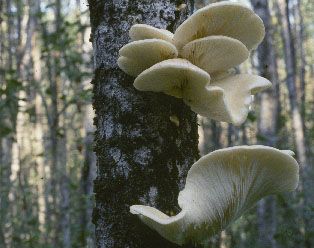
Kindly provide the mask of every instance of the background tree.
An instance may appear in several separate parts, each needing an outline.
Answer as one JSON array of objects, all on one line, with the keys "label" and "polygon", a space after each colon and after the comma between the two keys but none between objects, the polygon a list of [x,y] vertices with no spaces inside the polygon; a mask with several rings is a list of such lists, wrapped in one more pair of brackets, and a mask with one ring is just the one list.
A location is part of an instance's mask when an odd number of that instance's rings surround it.
[{"label": "background tree", "polygon": [[[269,11],[268,1],[251,0],[255,12],[261,17],[264,23],[266,31],[265,37],[263,41],[257,49],[258,57],[258,70],[260,75],[268,79],[273,83],[272,87],[260,93],[260,110],[258,122],[258,134],[261,138],[259,143],[269,146],[278,147],[278,140],[277,136],[279,109],[280,111],[279,92],[279,85],[277,71],[277,67],[274,49],[273,48],[273,35],[271,21],[271,17]],[[259,233],[258,242],[259,247],[276,247],[276,241],[274,237],[277,229],[276,218],[276,203],[275,196],[271,196],[260,200],[257,207],[258,229]]]}]

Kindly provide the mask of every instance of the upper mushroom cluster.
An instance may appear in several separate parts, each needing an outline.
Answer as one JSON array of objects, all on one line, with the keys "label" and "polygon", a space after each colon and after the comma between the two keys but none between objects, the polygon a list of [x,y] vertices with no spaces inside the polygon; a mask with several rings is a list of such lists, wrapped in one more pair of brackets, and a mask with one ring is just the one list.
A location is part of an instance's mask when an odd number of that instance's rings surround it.
[{"label": "upper mushroom cluster", "polygon": [[196,113],[216,120],[229,122],[238,125],[242,124],[246,119],[251,101],[251,95],[272,85],[267,79],[255,75],[241,74],[235,75],[234,67],[245,61],[248,57],[251,50],[256,48],[263,39],[265,32],[262,20],[249,8],[241,4],[225,1],[211,4],[197,11],[178,27],[174,34],[168,31],[143,24],[137,24],[131,27],[129,34],[133,41],[120,49],[118,63],[119,67],[126,73],[135,77],[134,85],[137,90],[162,92],[178,98],[183,98],[184,102]]}]

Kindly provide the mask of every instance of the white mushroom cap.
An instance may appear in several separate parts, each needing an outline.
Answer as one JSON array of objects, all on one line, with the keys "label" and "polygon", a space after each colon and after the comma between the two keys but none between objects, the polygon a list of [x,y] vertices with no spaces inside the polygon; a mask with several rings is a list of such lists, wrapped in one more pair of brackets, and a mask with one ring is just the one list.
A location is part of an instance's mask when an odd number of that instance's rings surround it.
[{"label": "white mushroom cap", "polygon": [[135,88],[141,91],[146,91],[163,92],[169,95],[174,96],[178,98],[190,98],[197,97],[197,93],[200,89],[205,90],[205,86],[207,86],[210,80],[209,74],[196,66],[192,64],[188,61],[183,59],[169,59],[156,64],[148,69],[144,71],[135,79],[134,84]]},{"label": "white mushroom cap", "polygon": [[206,91],[202,92],[202,94],[198,99],[198,101],[190,102],[185,101],[187,105],[189,105],[193,111],[203,116],[211,118],[220,121],[230,122],[235,125],[241,125],[246,120],[251,102],[251,95],[256,93],[271,86],[271,82],[264,78],[256,75],[242,74],[238,74],[238,75],[227,77],[211,82]]},{"label": "white mushroom cap", "polygon": [[219,80],[226,77],[234,76],[236,73],[236,72],[235,68],[231,68],[225,71],[217,71],[210,74],[213,81],[214,80]]},{"label": "white mushroom cap", "polygon": [[129,31],[129,35],[133,41],[140,40],[151,39],[155,38],[164,40],[170,42],[172,42],[173,35],[170,31],[163,29],[156,28],[149,25],[143,24],[136,24],[132,26]]},{"label": "white mushroom cap", "polygon": [[133,205],[130,209],[131,213],[138,215],[143,222],[156,231],[166,239],[179,245],[190,242],[201,244],[207,247],[212,235],[218,233],[239,217],[259,200],[267,195],[278,194],[292,191],[297,187],[299,176],[299,167],[295,159],[285,151],[281,151],[275,148],[256,145],[258,146],[242,146],[223,149],[213,152],[203,157],[194,164],[189,171],[187,176],[185,189],[179,193],[178,203],[182,210],[177,216],[170,217],[155,208],[139,205]]},{"label": "white mushroom cap", "polygon": [[118,60],[118,66],[126,73],[132,76],[136,76],[148,68],[157,63],[171,58],[175,58],[179,55],[175,46],[169,42],[163,40],[157,39],[148,39],[146,40],[141,40],[132,42],[124,46],[120,49],[119,53],[121,57]]},{"label": "white mushroom cap", "polygon": [[249,8],[241,4],[225,1],[211,4],[197,11],[178,27],[173,37],[174,43],[178,48],[180,50],[184,45],[193,40],[213,35],[222,35],[237,39],[243,43],[247,48],[249,50],[256,48],[259,43],[263,40],[265,33],[265,29],[262,20]]},{"label": "white mushroom cap", "polygon": [[223,71],[232,68],[245,61],[249,57],[249,52],[244,44],[238,40],[229,37],[223,36],[209,36],[207,37],[191,41],[184,46],[181,53],[182,58],[186,59],[207,72],[210,73],[217,71]]}]

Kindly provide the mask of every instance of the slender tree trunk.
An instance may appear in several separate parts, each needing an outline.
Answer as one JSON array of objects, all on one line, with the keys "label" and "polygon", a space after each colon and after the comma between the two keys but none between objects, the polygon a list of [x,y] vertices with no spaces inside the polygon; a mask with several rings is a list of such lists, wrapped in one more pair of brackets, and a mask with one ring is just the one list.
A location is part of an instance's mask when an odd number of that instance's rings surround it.
[{"label": "slender tree trunk", "polygon": [[62,122],[61,124],[63,128],[62,138],[60,138],[60,145],[62,149],[60,151],[60,187],[61,195],[60,210],[62,237],[62,247],[67,248],[71,247],[71,226],[70,219],[71,221],[70,210],[70,190],[69,179],[67,169],[67,130],[66,119],[67,121],[66,111],[64,111],[62,117]]},{"label": "slender tree trunk", "polygon": [[8,44],[7,42],[8,54],[8,68],[9,68],[13,69],[13,65],[12,56],[13,58],[12,45],[10,44],[14,44],[12,42],[12,33],[11,28],[12,30],[13,24],[11,6],[10,0],[6,0],[6,12],[8,16],[7,19],[7,36]]},{"label": "slender tree trunk", "polygon": [[[188,169],[199,156],[198,147],[198,132],[196,116],[181,100],[162,94],[137,91],[132,85],[134,78],[129,77],[119,69],[116,62],[118,58],[118,50],[129,41],[128,32],[130,27],[136,23],[143,23],[174,31],[178,24],[192,13],[192,1],[181,1],[187,5],[183,10],[179,11],[174,1],[149,0],[133,1],[124,0],[110,1],[89,0],[95,63],[94,90],[94,100],[93,105],[96,112],[95,124],[97,129],[95,136],[95,150],[97,157],[97,177],[95,181],[94,190],[96,194],[96,206],[93,212],[93,221],[96,227],[96,247],[146,247],[154,248],[179,247],[162,238],[159,234],[151,230],[136,217],[129,212],[129,207],[134,204],[143,204],[155,207],[169,215],[178,212],[177,201],[178,192],[183,188]],[[179,126],[170,121],[170,115],[176,115],[180,121]]]},{"label": "slender tree trunk", "polygon": [[300,0],[296,0],[296,4],[295,8],[296,18],[298,21],[298,25],[296,31],[297,31],[296,36],[298,50],[301,63],[299,68],[298,75],[300,83],[300,107],[301,111],[302,123],[304,131],[304,133],[306,129],[305,122],[305,104],[306,100],[305,95],[306,97],[305,90],[305,75],[306,59],[304,51],[303,43],[304,39],[304,25],[303,18],[301,10],[301,2]]},{"label": "slender tree trunk", "polygon": [[[266,90],[261,93],[260,114],[258,121],[258,133],[263,139],[260,143],[264,145],[275,147],[277,146],[277,119],[279,115],[279,84],[278,80],[276,60],[273,45],[273,36],[272,32],[271,19],[269,11],[268,1],[260,0],[251,0],[255,12],[260,16],[264,23],[266,31],[265,37],[263,41],[257,49],[258,55],[258,70],[260,75],[268,79],[273,83],[272,87]],[[258,227],[258,247],[276,247],[276,241],[274,237],[276,233],[276,206],[275,197],[268,197],[259,201],[257,209]]]},{"label": "slender tree trunk", "polygon": [[94,113],[91,105],[86,106],[85,121],[85,133],[86,131],[85,141],[84,166],[82,167],[81,178],[81,191],[84,197],[84,207],[83,207],[80,219],[80,224],[81,228],[79,240],[82,246],[94,247],[93,240],[94,242],[94,226],[91,221],[92,210],[93,206],[92,202],[93,190],[93,181],[96,175],[96,157],[93,151],[93,147],[94,129],[93,123]]},{"label": "slender tree trunk", "polygon": [[294,49],[289,18],[288,0],[277,0],[279,4],[279,15],[280,21],[282,25],[282,35],[284,46],[284,53],[286,68],[287,78],[286,80],[289,93],[290,106],[293,124],[294,139],[297,151],[297,155],[303,169],[306,163],[306,156],[304,142],[304,131],[302,125],[302,121],[296,95],[295,75],[295,49]]},{"label": "slender tree trunk", "polygon": [[[42,78],[40,58],[41,58],[39,39],[39,33],[35,32],[33,39],[34,43],[34,47],[32,51],[33,69],[33,75],[35,83],[35,94],[34,105],[36,116],[34,127],[34,140],[33,144],[35,153],[35,161],[38,173],[38,198],[37,202],[38,206],[38,215],[39,231],[44,234],[47,230],[46,225],[46,217],[45,215],[47,207],[45,200],[45,183],[47,179],[45,175],[45,165],[43,157],[44,149],[44,126],[42,117],[43,115],[43,110],[42,105],[43,101],[40,95],[37,91],[40,90],[38,86]],[[45,242],[47,243],[44,238],[45,234],[40,237],[40,242],[44,243]]]},{"label": "slender tree trunk", "polygon": [[[0,136],[0,202],[0,226],[1,224],[0,233],[0,246],[3,246],[5,248],[9,245],[12,232],[12,225],[11,216],[12,210],[10,204],[9,197],[9,193],[12,188],[11,176],[12,172],[12,160],[13,136],[15,132],[15,123],[13,123],[14,120],[10,118],[3,118],[3,116],[14,116],[10,113],[12,109],[2,109],[1,113],[2,117],[0,120],[1,127],[12,127],[12,131],[11,135]],[[6,22],[5,21],[6,27],[3,25],[0,26],[1,30],[0,38],[1,46],[0,56],[1,70],[3,73],[0,77],[0,87],[2,88],[5,84],[5,71],[13,71],[13,63],[12,65],[13,53],[10,44],[12,32],[12,22],[11,9],[10,2],[7,0],[5,6],[2,0],[0,4],[1,8],[1,13],[0,19],[4,18],[3,11],[7,13]]]},{"label": "slender tree trunk", "polygon": [[221,133],[221,127],[219,123],[208,118],[200,116],[199,118],[200,120],[200,127],[201,125],[200,134],[200,138],[199,142],[200,146],[199,145],[201,156],[205,155],[214,150],[222,148],[221,147],[220,141]]},{"label": "slender tree trunk", "polygon": [[214,144],[213,150],[220,149],[221,147],[220,139],[221,137],[222,127],[221,129],[221,124],[216,121],[212,120],[210,120],[211,124],[212,136],[213,142],[213,146]]},{"label": "slender tree trunk", "polygon": [[[45,185],[45,190],[46,194],[44,195],[45,199],[45,204],[46,208],[45,215],[46,230],[45,237],[46,243],[56,242],[56,238],[54,236],[54,230],[55,226],[54,224],[56,217],[56,178],[56,161],[57,163],[56,145],[57,141],[55,139],[58,137],[53,135],[56,133],[55,121],[55,112],[54,114],[55,107],[49,106],[40,90],[40,86],[38,86],[40,95],[41,94],[45,109],[45,113],[48,124],[49,132],[49,142],[47,145],[49,155],[45,159],[44,165],[46,165],[43,171],[45,174],[45,178],[47,182]],[[52,57],[51,52],[48,48],[48,44],[46,42],[44,45],[47,52],[45,63],[47,70],[47,75],[49,83],[49,90],[51,94],[51,101],[50,105],[54,105],[53,96],[54,77],[52,62]],[[48,40],[48,34],[46,24],[41,23],[41,29],[44,40]]]},{"label": "slender tree trunk", "polygon": [[[60,123],[58,110],[59,108],[60,74],[59,68],[60,58],[60,52],[61,48],[59,42],[56,42],[57,48],[52,55],[51,58],[48,57],[47,59],[54,59],[52,64],[50,60],[48,63],[51,63],[49,77],[50,83],[51,105],[51,109],[50,113],[52,122],[50,128],[51,155],[51,184],[52,206],[52,222],[54,225],[52,228],[52,233],[53,243],[55,247],[60,246],[60,242],[63,242],[59,239],[58,232],[59,224],[63,233],[64,231],[63,226],[60,222],[61,219],[59,218],[58,211],[60,206],[58,200],[58,195],[57,193],[60,186],[59,182],[59,155],[60,155],[58,147],[59,147],[60,127]],[[55,8],[55,33],[58,34],[60,33],[61,11],[61,4],[60,0],[57,0]]]},{"label": "slender tree trunk", "polygon": [[233,141],[234,127],[233,128],[232,124],[228,123],[228,131],[227,146],[229,147],[233,146]]},{"label": "slender tree trunk", "polygon": [[[294,49],[289,16],[289,0],[277,0],[278,4],[279,16],[280,21],[282,25],[281,29],[284,48],[284,54],[287,77],[286,81],[289,94],[290,106],[293,127],[294,141],[296,148],[297,153],[297,157],[300,163],[301,184],[304,194],[305,206],[310,207],[313,193],[312,190],[314,186],[312,178],[308,177],[311,175],[311,171],[307,164],[306,150],[304,138],[304,131],[302,123],[302,119],[299,107],[297,100],[295,80],[296,76],[295,57],[295,49]],[[311,238],[311,230],[313,230],[313,222],[310,211],[306,209],[302,212],[305,224],[305,247],[312,247],[314,241],[312,236]]]}]

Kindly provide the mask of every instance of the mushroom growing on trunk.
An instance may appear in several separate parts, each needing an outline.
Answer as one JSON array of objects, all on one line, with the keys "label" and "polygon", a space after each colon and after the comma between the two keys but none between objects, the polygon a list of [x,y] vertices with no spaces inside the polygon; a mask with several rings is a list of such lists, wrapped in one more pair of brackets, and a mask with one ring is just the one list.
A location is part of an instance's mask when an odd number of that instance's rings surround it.
[{"label": "mushroom growing on trunk", "polygon": [[271,86],[268,80],[259,76],[242,74],[234,75],[234,67],[245,61],[248,57],[251,50],[255,48],[262,41],[265,34],[265,30],[262,20],[249,8],[241,4],[225,1],[211,4],[197,11],[179,26],[174,34],[166,30],[160,29],[144,24],[134,24],[128,33],[133,41],[120,49],[119,67],[129,75],[137,77],[134,82],[135,88],[142,91],[162,92],[178,98],[183,98],[184,102],[192,108],[190,109],[200,115],[220,121],[225,121],[237,125],[241,125],[247,117],[251,100],[251,95]]},{"label": "mushroom growing on trunk", "polygon": [[120,57],[117,62],[119,67],[127,74],[135,77],[145,70],[157,63],[167,59],[176,58],[178,54],[176,47],[172,43],[159,39],[146,39],[132,42],[122,47],[119,52]]},{"label": "mushroom growing on trunk", "polygon": [[180,245],[188,243],[195,243],[207,246],[211,237],[224,229],[262,198],[269,195],[289,192],[294,190],[297,186],[299,178],[299,167],[296,161],[292,156],[294,152],[288,151],[283,151],[270,147],[257,145],[253,146],[241,146],[223,149],[215,151],[203,157],[193,164],[188,173],[184,190],[179,193],[178,204],[182,210],[178,215],[171,217],[152,207],[139,205],[134,205],[130,207],[131,213],[138,215],[141,220],[151,228],[155,230],[166,239]]},{"label": "mushroom growing on trunk", "polygon": [[136,24],[132,26],[129,32],[129,35],[133,41],[140,40],[148,39],[152,39],[156,38],[157,39],[161,39],[170,42],[172,42],[173,37],[173,33],[167,30],[161,29],[156,28],[146,24]]},{"label": "mushroom growing on trunk", "polygon": [[255,49],[263,39],[265,34],[265,30],[263,22],[252,10],[244,5],[227,1],[221,1],[223,2],[214,3],[198,10],[178,27],[174,34],[173,39],[174,44],[176,45],[179,51],[188,43],[194,40],[214,35],[221,35],[230,37],[241,41],[247,48],[249,50]]}]

